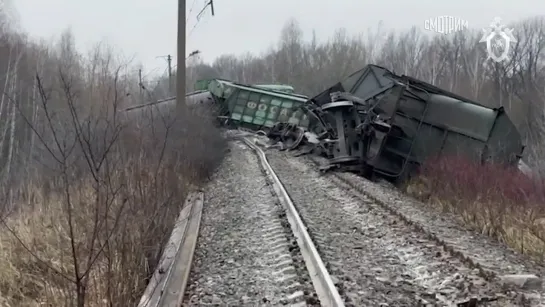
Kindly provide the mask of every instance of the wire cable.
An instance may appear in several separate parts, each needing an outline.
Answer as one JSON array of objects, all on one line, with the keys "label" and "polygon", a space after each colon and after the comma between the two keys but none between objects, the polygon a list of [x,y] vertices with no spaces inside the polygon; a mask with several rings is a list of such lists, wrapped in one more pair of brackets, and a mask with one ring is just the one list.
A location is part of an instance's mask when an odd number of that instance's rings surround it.
[{"label": "wire cable", "polygon": [[192,3],[192,4],[186,18],[186,26],[188,22],[192,12],[193,12],[194,7],[197,1],[198,0],[194,0]]},{"label": "wire cable", "polygon": [[[197,20],[195,24],[192,28],[187,36],[187,38],[190,38],[192,34],[201,20],[202,20],[203,13],[204,13],[208,6],[211,6],[212,10],[212,15],[214,14],[213,11],[213,0],[206,0],[206,2],[204,6],[201,10],[197,15],[196,18]],[[195,4],[195,1],[194,2]]]}]

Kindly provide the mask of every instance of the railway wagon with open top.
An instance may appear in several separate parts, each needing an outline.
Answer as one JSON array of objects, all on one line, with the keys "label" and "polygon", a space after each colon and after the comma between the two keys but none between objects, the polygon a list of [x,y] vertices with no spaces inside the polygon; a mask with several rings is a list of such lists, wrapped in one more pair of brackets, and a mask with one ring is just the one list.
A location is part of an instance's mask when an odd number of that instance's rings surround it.
[{"label": "railway wagon with open top", "polygon": [[408,76],[399,76],[382,67],[369,65],[311,99],[306,108],[311,118],[310,128],[319,135],[330,133],[334,140],[330,141],[327,151],[332,164],[337,164],[362,167],[368,175],[378,174],[402,183],[419,165],[432,156],[461,154],[480,162],[493,161],[516,166],[522,155],[524,147],[519,132],[503,108],[490,108],[427,83]]},{"label": "railway wagon with open top", "polygon": [[308,116],[300,107],[309,99],[305,96],[289,93],[290,89],[285,86],[271,85],[246,85],[224,80],[217,79],[209,81],[208,90],[216,97],[221,97],[222,101],[221,103],[225,109],[225,118],[230,122],[234,122],[238,126],[242,126],[257,130],[258,129],[268,129],[274,126],[278,122],[285,122],[304,127],[308,127]]},{"label": "railway wagon with open top", "polygon": [[[196,81],[194,92],[186,94],[185,103],[191,107],[202,106],[205,111],[218,116],[221,122],[233,122],[237,126],[244,126],[255,130],[271,128],[276,122],[286,122],[303,127],[308,127],[308,116],[299,108],[309,98],[305,96],[294,94],[294,88],[288,85],[272,84],[245,85],[223,79],[205,79]],[[165,114],[171,113],[176,105],[175,97],[139,105],[129,107],[121,111],[135,114],[139,113],[143,114],[152,109],[156,109]]]}]

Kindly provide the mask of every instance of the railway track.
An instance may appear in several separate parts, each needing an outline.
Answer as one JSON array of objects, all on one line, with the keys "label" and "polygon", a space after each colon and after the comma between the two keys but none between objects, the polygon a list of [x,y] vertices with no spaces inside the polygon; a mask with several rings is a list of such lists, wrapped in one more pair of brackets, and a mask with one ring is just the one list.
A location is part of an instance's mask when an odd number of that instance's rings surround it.
[{"label": "railway track", "polygon": [[167,243],[157,268],[152,276],[146,289],[137,307],[179,306],[184,292],[191,265],[196,243],[201,219],[204,196],[202,192],[192,192],[188,196],[175,224],[171,235]]},{"label": "railway track", "polygon": [[342,302],[297,213],[291,208],[289,199],[278,184],[278,179],[271,170],[263,155],[259,157],[246,145],[237,142],[231,146],[231,153],[208,189],[202,227],[187,291],[184,306],[202,306],[211,305],[234,306],[277,306],[281,305],[304,306],[310,305],[341,306]]},{"label": "railway track", "polygon": [[[197,209],[188,209],[180,215],[180,220],[187,220],[186,233],[179,248],[172,242],[170,254],[171,269],[164,269],[155,283],[155,291],[146,297],[147,305],[141,303],[138,307],[179,306],[468,306],[529,306],[520,297],[505,289],[493,279],[483,275],[479,268],[464,261],[464,257],[448,251],[425,232],[359,191],[358,187],[336,176],[322,176],[314,164],[292,158],[281,152],[273,151],[265,153],[246,135],[237,134],[240,140],[232,142],[230,154],[207,188],[204,200],[197,195]],[[195,242],[200,223],[199,240]]]},{"label": "railway track", "polygon": [[496,279],[485,276],[481,269],[467,262],[464,255],[453,253],[435,240],[429,233],[413,225],[398,214],[359,191],[358,187],[342,180],[334,174],[321,175],[316,165],[291,157],[285,153],[274,150],[267,153],[271,165],[280,178],[305,224],[344,301],[346,306],[533,306],[522,296],[515,291],[508,290]]},{"label": "railway track", "polygon": [[[237,141],[232,143],[230,154],[207,188],[202,209],[202,219],[183,227],[186,233],[178,230],[178,238],[182,232],[181,244],[171,243],[170,268],[156,274],[154,286],[142,299],[140,307],[166,306],[345,306],[300,218],[284,188],[268,163],[264,153],[252,143]],[[179,220],[194,221],[195,211],[201,212],[197,205],[197,209],[185,208]],[[200,229],[195,247],[183,249],[183,245],[197,237],[200,222]],[[164,265],[169,265],[167,260]]]}]

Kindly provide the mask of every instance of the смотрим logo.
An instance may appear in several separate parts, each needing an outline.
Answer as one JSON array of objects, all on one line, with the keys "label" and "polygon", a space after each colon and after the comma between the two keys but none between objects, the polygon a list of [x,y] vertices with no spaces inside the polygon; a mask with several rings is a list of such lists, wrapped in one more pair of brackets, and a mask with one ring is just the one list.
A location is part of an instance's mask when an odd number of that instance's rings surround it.
[{"label": "\u0441\u043c\u043e\u0442\u0440\u0438\u043c logo", "polygon": [[424,28],[427,30],[436,32],[442,34],[448,34],[464,30],[469,28],[469,24],[467,20],[464,20],[460,18],[452,16],[439,16],[425,20],[424,24]]}]

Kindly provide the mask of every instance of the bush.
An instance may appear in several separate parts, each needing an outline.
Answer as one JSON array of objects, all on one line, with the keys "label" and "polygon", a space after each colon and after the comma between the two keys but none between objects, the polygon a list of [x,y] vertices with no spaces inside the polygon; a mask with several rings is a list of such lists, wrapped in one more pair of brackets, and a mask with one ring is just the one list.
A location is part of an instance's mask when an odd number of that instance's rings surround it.
[{"label": "bush", "polygon": [[[124,67],[115,63],[109,54],[98,51],[90,61],[61,62],[45,79],[39,72],[35,79],[35,100],[22,100],[13,95],[6,101],[17,110],[17,117],[31,133],[19,139],[19,143],[30,139],[28,146],[33,158],[27,161],[24,180],[8,180],[4,186],[5,194],[2,201],[6,204],[0,226],[0,304],[11,306],[136,306],[154,270],[189,189],[202,185],[221,162],[226,148],[226,142],[214,125],[211,116],[185,108],[178,114],[172,109],[162,113],[154,106],[136,115],[119,112],[120,106],[135,103],[125,92],[130,79],[123,75]],[[27,109],[34,110],[29,116]]]},{"label": "bush", "polygon": [[434,206],[455,214],[467,226],[504,242],[523,253],[528,254],[542,260],[545,249],[545,194],[544,183],[538,179],[532,179],[521,173],[518,169],[491,163],[484,164],[475,163],[461,156],[446,156],[438,158],[430,159],[420,168],[420,175],[409,184],[408,192]]}]

